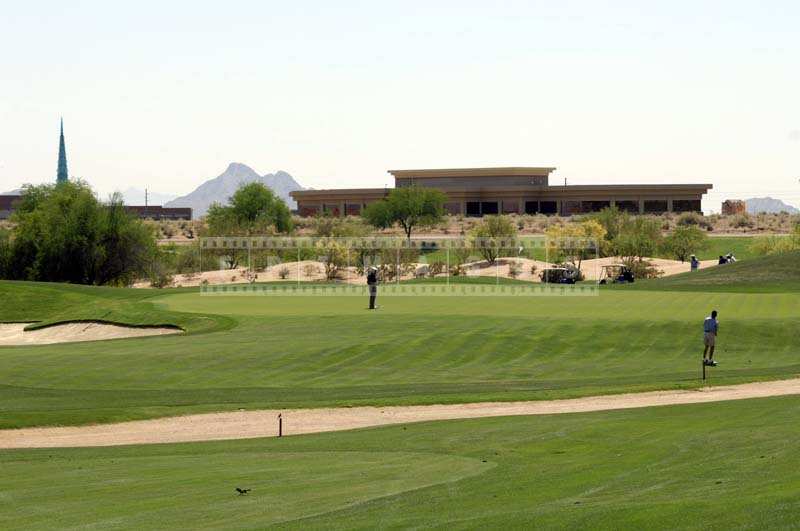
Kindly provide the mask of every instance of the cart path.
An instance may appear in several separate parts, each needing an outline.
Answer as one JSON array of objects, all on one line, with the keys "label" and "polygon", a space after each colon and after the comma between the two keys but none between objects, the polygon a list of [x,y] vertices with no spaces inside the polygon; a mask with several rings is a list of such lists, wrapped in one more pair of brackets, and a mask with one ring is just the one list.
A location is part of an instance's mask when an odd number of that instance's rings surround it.
[{"label": "cart path", "polygon": [[276,436],[278,427],[277,415],[283,415],[283,435],[296,435],[426,421],[521,415],[543,415],[625,409],[658,406],[702,403],[800,394],[800,377],[795,379],[693,389],[620,394],[544,401],[495,402],[437,405],[269,410],[240,411],[190,415],[120,423],[70,427],[49,427],[0,430],[0,449],[50,447],[85,447],[187,442],[270,437]]}]

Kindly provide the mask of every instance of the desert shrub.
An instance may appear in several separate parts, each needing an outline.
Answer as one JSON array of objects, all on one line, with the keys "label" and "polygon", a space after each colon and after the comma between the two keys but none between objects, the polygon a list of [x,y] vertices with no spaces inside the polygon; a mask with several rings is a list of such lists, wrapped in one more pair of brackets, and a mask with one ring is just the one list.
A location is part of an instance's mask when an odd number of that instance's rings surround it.
[{"label": "desert shrub", "polygon": [[169,239],[173,237],[176,233],[174,226],[169,222],[159,222],[159,229],[164,238]]},{"label": "desert shrub", "polygon": [[446,269],[446,263],[443,261],[435,261],[428,264],[428,276],[432,278],[443,273]]},{"label": "desert shrub", "polygon": [[678,218],[677,223],[680,226],[699,225],[702,218],[703,217],[694,212],[686,212],[681,214]]},{"label": "desert shrub", "polygon": [[449,270],[451,275],[455,276],[464,275],[465,273],[464,263],[470,258],[472,251],[469,247],[455,247],[449,251]]},{"label": "desert shrub", "polygon": [[618,234],[611,243],[614,253],[622,257],[624,262],[629,263],[636,261],[641,262],[644,257],[654,256],[662,246],[662,237],[659,222],[653,219],[641,216],[627,217]]},{"label": "desert shrub", "polygon": [[369,234],[371,228],[360,218],[350,217],[342,218],[325,215],[313,218],[313,226],[314,234],[319,237],[360,237]]},{"label": "desert shrub", "polygon": [[509,264],[509,277],[516,279],[521,273],[521,265],[517,262],[512,260]]},{"label": "desert shrub", "polygon": [[749,215],[745,214],[741,214],[736,216],[735,216],[731,223],[734,228],[751,228],[755,227],[756,223]]},{"label": "desert shrub", "polygon": [[173,282],[173,275],[170,273],[168,264],[164,261],[160,260],[155,260],[150,267],[149,275],[150,285],[151,287],[161,289],[170,286]]},{"label": "desert shrub", "polygon": [[625,264],[630,268],[633,274],[635,279],[646,279],[657,278],[663,275],[663,271],[659,270],[648,261],[642,260],[625,260]]},{"label": "desert shrub", "polygon": [[708,231],[713,231],[713,225],[710,220],[707,219],[702,215],[696,212],[685,212],[680,214],[677,220],[677,225],[682,226],[686,226],[695,225]]},{"label": "desert shrub", "polygon": [[196,272],[200,270],[200,258],[199,247],[196,245],[177,245],[173,247],[174,251],[174,269],[177,274],[186,274]]},{"label": "desert shrub", "polygon": [[666,251],[677,259],[683,262],[692,254],[698,252],[706,246],[708,237],[699,227],[693,225],[685,226],[677,226],[674,231],[664,239],[664,247]]},{"label": "desert shrub", "polygon": [[280,279],[284,280],[288,278],[290,274],[290,269],[286,266],[281,266],[278,271],[278,275]]},{"label": "desert shrub", "polygon": [[603,246],[605,241],[606,230],[600,222],[593,218],[577,223],[569,223],[565,225],[552,225],[546,230],[548,254],[555,260],[565,260],[579,268],[583,260],[595,257]]},{"label": "desert shrub", "polygon": [[539,267],[535,264],[532,264],[530,270],[531,275],[534,276],[536,275],[538,268]]},{"label": "desert shrub", "polygon": [[800,224],[795,227],[794,231],[791,235],[783,236],[775,235],[761,236],[754,238],[750,246],[751,251],[757,255],[763,256],[791,252],[796,250],[800,250]]},{"label": "desert shrub", "polygon": [[319,259],[323,265],[326,280],[334,280],[339,274],[341,268],[346,267],[348,258],[348,250],[343,243],[332,238],[320,240],[315,243],[317,251],[320,254]]},{"label": "desert shrub", "polygon": [[306,264],[303,268],[304,273],[307,278],[312,278],[319,274],[320,270],[319,266],[315,264]]},{"label": "desert shrub", "polygon": [[496,244],[501,240],[506,239],[510,239],[516,236],[517,232],[516,228],[508,216],[496,216],[492,215],[484,217],[471,233],[471,243],[472,247],[478,250],[483,257],[490,265],[494,264],[499,255],[500,251]]},{"label": "desert shrub", "polygon": [[463,265],[461,264],[453,264],[450,268],[450,275],[455,276],[466,276],[466,271]]}]

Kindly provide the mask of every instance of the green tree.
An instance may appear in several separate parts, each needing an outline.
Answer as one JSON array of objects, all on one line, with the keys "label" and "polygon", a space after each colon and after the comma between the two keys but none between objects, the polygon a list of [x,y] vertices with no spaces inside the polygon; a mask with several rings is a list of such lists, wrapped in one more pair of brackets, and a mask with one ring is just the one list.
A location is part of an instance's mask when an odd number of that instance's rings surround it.
[{"label": "green tree", "polygon": [[583,260],[597,257],[598,247],[606,235],[606,230],[602,224],[595,219],[588,219],[581,222],[574,222],[563,225],[552,225],[546,230],[548,255],[551,261],[569,261],[579,270]]},{"label": "green tree", "polygon": [[[208,234],[212,236],[238,236],[267,235],[279,233],[288,233],[292,228],[291,214],[286,204],[267,187],[261,183],[254,182],[243,185],[230,197],[227,206],[216,203],[211,205],[206,216],[206,221],[208,228]],[[246,258],[247,252],[243,250],[227,250],[221,252],[222,259],[228,269],[236,269],[241,261]]]},{"label": "green tree", "polygon": [[490,265],[494,264],[500,253],[502,244],[500,240],[507,240],[515,237],[517,233],[517,229],[515,225],[508,216],[498,215],[491,215],[484,217],[478,225],[472,230],[470,242],[471,246],[479,251],[483,257]]},{"label": "green tree", "polygon": [[10,278],[44,281],[58,281],[86,284],[115,284],[126,285],[147,272],[155,252],[155,236],[150,228],[125,211],[120,195],[114,195],[108,203],[100,203],[87,184],[80,181],[66,181],[54,185],[26,186],[18,207],[12,218],[16,225],[12,239],[10,263],[7,267]]},{"label": "green tree", "polygon": [[206,220],[210,234],[221,236],[249,235],[271,233],[286,233],[292,230],[291,214],[285,203],[279,198],[267,187],[261,183],[254,182],[241,186],[229,199],[229,205],[212,204],[206,216]]},{"label": "green tree", "polygon": [[415,186],[409,186],[392,189],[386,198],[369,205],[364,209],[362,216],[372,225],[378,228],[388,228],[398,224],[402,227],[409,240],[415,227],[423,227],[435,225],[444,218],[444,204],[447,198],[445,194],[439,190]]},{"label": "green tree", "polygon": [[703,249],[707,244],[708,235],[695,225],[678,225],[675,230],[664,239],[664,249],[683,263],[690,255]]},{"label": "green tree", "polygon": [[614,254],[613,242],[618,236],[623,228],[629,221],[631,217],[630,214],[617,208],[616,206],[612,206],[603,209],[599,212],[592,214],[589,219],[592,219],[601,225],[605,231],[605,235],[600,241],[600,247],[599,251],[602,256],[609,256]]},{"label": "green tree", "polygon": [[658,220],[641,216],[634,216],[628,218],[621,228],[619,233],[612,243],[615,254],[619,255],[624,263],[633,270],[636,277],[644,277],[655,276],[656,272],[644,259],[655,255],[662,246],[661,226]]},{"label": "green tree", "polygon": [[12,254],[11,231],[0,227],[0,279],[8,278],[10,274],[10,270]]}]

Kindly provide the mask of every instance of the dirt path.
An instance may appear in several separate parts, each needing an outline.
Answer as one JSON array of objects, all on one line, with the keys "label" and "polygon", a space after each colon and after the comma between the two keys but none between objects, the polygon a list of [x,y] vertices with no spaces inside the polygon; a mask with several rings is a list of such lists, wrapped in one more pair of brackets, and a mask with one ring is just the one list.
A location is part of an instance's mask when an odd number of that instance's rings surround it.
[{"label": "dirt path", "polygon": [[690,404],[800,394],[800,378],[789,380],[753,383],[731,386],[709,387],[696,390],[661,391],[600,396],[564,400],[417,406],[362,407],[326,409],[262,410],[192,415],[122,423],[76,427],[30,428],[15,430],[0,430],[0,448],[71,447],[106,446],[271,437],[277,435],[277,414],[282,413],[284,435],[291,435],[344,430],[376,426],[424,421],[520,415],[539,415],[599,411],[681,404]]}]

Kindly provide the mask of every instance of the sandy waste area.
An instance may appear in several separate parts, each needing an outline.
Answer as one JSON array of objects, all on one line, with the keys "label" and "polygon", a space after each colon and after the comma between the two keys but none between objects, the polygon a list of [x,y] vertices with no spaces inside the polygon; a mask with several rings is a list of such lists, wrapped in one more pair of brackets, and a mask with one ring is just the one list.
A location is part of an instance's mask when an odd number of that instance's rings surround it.
[{"label": "sandy waste area", "polygon": [[[245,268],[212,271],[174,275],[171,287],[186,287],[199,286],[204,282],[211,285],[234,284],[246,284],[252,282],[274,282],[279,281],[292,282],[325,281],[325,267],[322,262],[309,260],[298,262],[289,262],[269,267],[261,271],[250,272]],[[553,265],[546,262],[524,258],[499,258],[495,265],[488,265],[486,261],[471,262],[463,264],[464,274],[470,277],[499,277],[512,278],[511,272],[512,263],[516,265],[517,274],[514,278],[525,281],[540,282],[540,275],[542,270]],[[616,257],[601,258],[585,260],[580,264],[586,280],[600,280],[602,272],[602,266],[620,264],[620,258]],[[650,263],[663,273],[663,277],[690,271],[690,263],[667,259],[647,258]],[[355,267],[341,269],[337,281],[352,284],[366,284],[365,276],[358,274]],[[413,270],[401,276],[401,280],[407,280],[417,277],[426,277],[428,265],[420,263],[415,265]],[[700,269],[716,266],[718,260],[706,260],[700,262]],[[138,288],[149,288],[150,282],[136,282],[133,287]],[[443,273],[436,276],[442,277],[447,276]]]},{"label": "sandy waste area", "polygon": [[702,388],[695,390],[679,390],[621,394],[545,401],[471,403],[446,405],[336,408],[281,410],[259,410],[191,415],[121,423],[75,427],[52,427],[0,430],[0,448],[71,447],[129,445],[269,437],[277,436],[279,413],[283,422],[283,435],[296,435],[426,421],[524,415],[542,415],[613,410],[682,404],[690,404],[800,394],[800,378],[787,380]]}]

